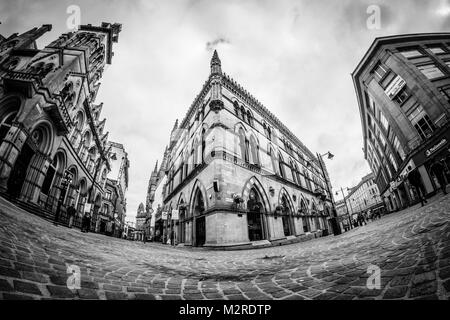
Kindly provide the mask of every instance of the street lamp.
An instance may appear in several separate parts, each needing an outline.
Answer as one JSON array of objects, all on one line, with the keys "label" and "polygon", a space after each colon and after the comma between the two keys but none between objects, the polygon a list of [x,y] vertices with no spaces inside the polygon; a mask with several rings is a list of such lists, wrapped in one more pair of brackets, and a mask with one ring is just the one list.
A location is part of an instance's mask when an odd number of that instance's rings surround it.
[{"label": "street lamp", "polygon": [[61,192],[58,200],[56,213],[54,219],[54,225],[58,225],[60,215],[61,207],[63,204],[66,194],[68,186],[71,184],[72,180],[72,173],[69,171],[65,171],[62,178],[61,183]]},{"label": "street lamp", "polygon": [[[345,198],[344,191],[342,187],[340,189],[342,194],[344,203],[345,203],[348,219],[348,221],[350,229],[353,229],[351,221],[350,214],[346,199]],[[339,194],[339,192],[336,192],[336,196],[340,195]],[[349,192],[349,188],[347,188],[347,192]]]},{"label": "street lamp", "polygon": [[[320,167],[323,175],[329,196],[330,196],[333,209],[332,210],[333,216],[331,220],[332,220],[332,224],[333,230],[334,235],[338,235],[342,233],[339,225],[337,222],[337,214],[336,207],[334,202],[333,195],[330,189],[330,185],[327,178],[324,168],[322,164],[323,158],[325,155],[330,160],[334,159],[334,155],[329,151],[328,152],[322,155],[321,154],[317,154],[318,159],[320,159],[319,162]],[[311,167],[311,165],[308,161],[307,166]],[[316,160],[312,160],[313,163]]]}]

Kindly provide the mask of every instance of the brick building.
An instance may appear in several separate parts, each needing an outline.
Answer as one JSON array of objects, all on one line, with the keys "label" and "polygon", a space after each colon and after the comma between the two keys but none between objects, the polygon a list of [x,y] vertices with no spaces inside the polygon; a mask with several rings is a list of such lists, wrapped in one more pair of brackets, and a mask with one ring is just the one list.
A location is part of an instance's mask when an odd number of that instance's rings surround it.
[{"label": "brick building", "polygon": [[417,195],[405,178],[411,170],[418,170],[428,195],[436,194],[440,184],[430,170],[430,166],[436,161],[442,161],[448,171],[450,164],[449,142],[450,138],[449,124],[450,78],[450,33],[434,33],[430,34],[416,34],[382,37],[375,40],[352,75],[358,100],[364,139],[364,149],[365,157],[373,171],[376,182],[389,210],[399,210],[417,201]]},{"label": "brick building", "polygon": [[36,47],[36,39],[52,29],[50,25],[34,28],[22,34],[14,34],[9,37],[0,36],[0,191],[3,196],[33,211],[51,218],[61,209],[61,222],[68,221],[64,211],[68,205],[74,204],[78,212],[75,222],[75,226],[80,225],[82,213],[89,208],[93,215],[91,229],[96,229],[108,172],[110,172],[110,154],[107,149],[108,133],[104,132],[105,120],[100,118],[103,104],[94,104],[100,84],[99,82],[106,64],[111,64],[113,54],[112,47],[118,40],[118,35],[121,30],[121,24],[102,23],[101,26],[81,25],[77,31],[64,34],[41,50]]},{"label": "brick building", "polygon": [[185,245],[202,246],[256,245],[265,242],[300,237],[308,233],[329,234],[331,229],[329,220],[333,209],[333,200],[328,191],[332,189],[327,183],[329,179],[323,161],[315,155],[283,124],[264,106],[231,78],[223,73],[217,51],[211,59],[211,73],[181,123],[176,122],[171,134],[170,143],[166,150],[158,172],[162,171],[167,180],[162,189],[163,206],[161,216],[167,219],[157,217],[163,227],[163,233],[167,235],[174,229],[176,241]]}]

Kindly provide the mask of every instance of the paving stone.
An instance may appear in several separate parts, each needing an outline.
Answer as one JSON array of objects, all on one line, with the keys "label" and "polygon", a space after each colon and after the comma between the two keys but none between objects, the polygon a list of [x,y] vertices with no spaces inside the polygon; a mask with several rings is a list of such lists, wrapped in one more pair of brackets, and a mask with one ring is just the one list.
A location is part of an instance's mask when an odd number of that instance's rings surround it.
[{"label": "paving stone", "polygon": [[383,299],[396,299],[401,298],[405,296],[408,290],[408,287],[406,286],[398,286],[396,287],[395,287],[387,289],[383,296]]},{"label": "paving stone", "polygon": [[3,279],[0,279],[0,291],[13,291],[13,288],[9,282]]},{"label": "paving stone", "polygon": [[29,282],[25,282],[17,280],[14,280],[14,290],[20,292],[32,294],[40,295],[42,294],[37,285],[33,283]]},{"label": "paving stone", "polygon": [[436,282],[427,282],[412,287],[410,292],[410,296],[411,298],[433,294],[437,291],[437,286]]},{"label": "paving stone", "polygon": [[76,297],[76,294],[66,287],[62,286],[58,286],[48,285],[47,288],[53,298],[72,298]]}]

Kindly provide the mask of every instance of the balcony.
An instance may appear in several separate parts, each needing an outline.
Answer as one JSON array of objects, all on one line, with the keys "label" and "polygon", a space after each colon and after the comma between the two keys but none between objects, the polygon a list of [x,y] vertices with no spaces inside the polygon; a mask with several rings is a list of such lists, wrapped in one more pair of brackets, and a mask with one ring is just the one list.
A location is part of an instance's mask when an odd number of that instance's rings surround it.
[{"label": "balcony", "polygon": [[4,76],[4,83],[6,92],[10,92],[14,91],[19,92],[25,95],[25,97],[30,98],[33,96],[33,88],[37,89],[38,87],[42,85],[42,79],[40,75],[35,73],[15,71],[8,71]]}]

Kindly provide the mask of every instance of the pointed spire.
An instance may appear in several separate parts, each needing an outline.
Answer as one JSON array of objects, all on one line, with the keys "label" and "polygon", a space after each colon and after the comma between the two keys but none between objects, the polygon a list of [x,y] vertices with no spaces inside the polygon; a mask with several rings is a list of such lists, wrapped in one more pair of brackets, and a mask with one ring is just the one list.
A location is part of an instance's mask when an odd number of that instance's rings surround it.
[{"label": "pointed spire", "polygon": [[221,66],[221,62],[217,52],[217,50],[214,50],[210,65],[211,65],[211,74],[220,74],[222,73]]},{"label": "pointed spire", "polygon": [[155,165],[154,172],[156,173],[157,172],[158,164],[158,160],[157,160]]},{"label": "pointed spire", "polygon": [[172,132],[176,130],[178,127],[178,119],[176,119],[174,126],[172,130]]}]

